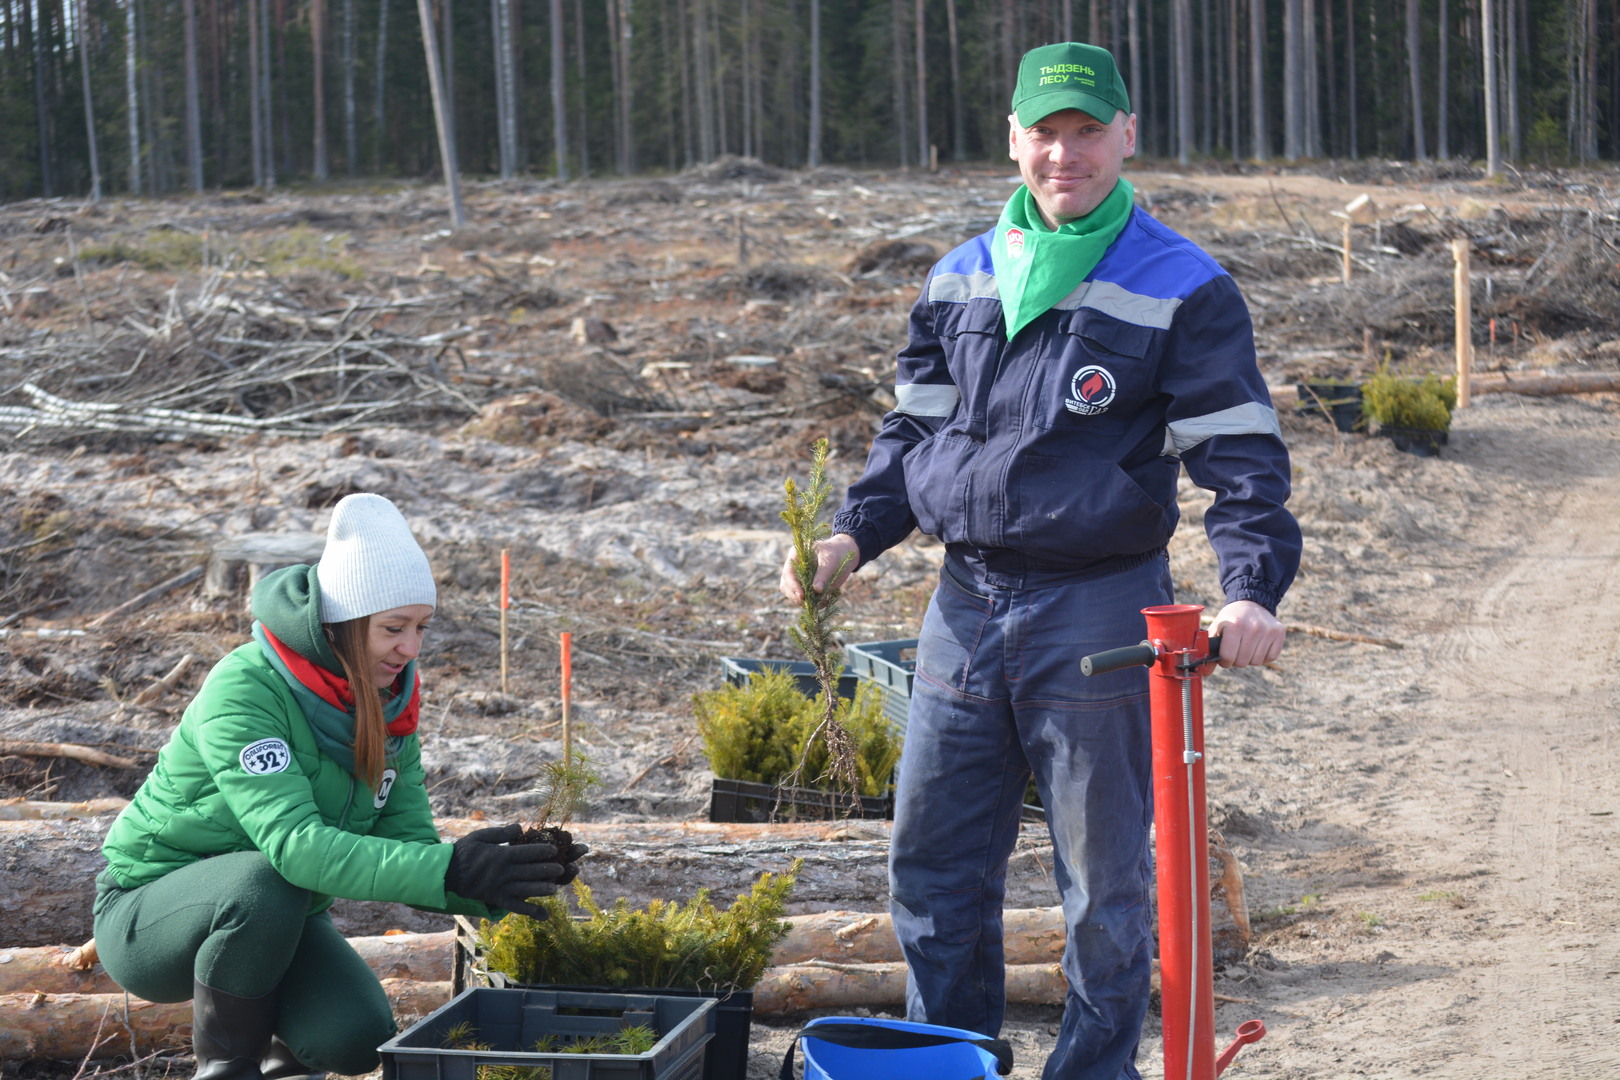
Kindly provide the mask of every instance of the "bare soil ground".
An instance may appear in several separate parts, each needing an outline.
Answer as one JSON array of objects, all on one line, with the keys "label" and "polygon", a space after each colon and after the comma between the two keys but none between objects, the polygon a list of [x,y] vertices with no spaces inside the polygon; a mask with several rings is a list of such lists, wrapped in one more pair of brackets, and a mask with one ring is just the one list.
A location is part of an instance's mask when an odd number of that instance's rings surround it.
[{"label": "bare soil ground", "polygon": [[[440,813],[521,816],[538,762],[558,752],[557,632],[574,634],[574,722],[606,778],[586,820],[702,819],[709,785],[688,698],[717,681],[719,655],[794,658],[774,583],[785,540],[777,515],[783,479],[804,476],[810,442],[829,435],[837,483],[857,476],[916,284],[932,256],[993,223],[1010,171],[786,175],[736,162],[667,180],[473,186],[470,230],[449,237],[430,188],[1,207],[0,406],[39,407],[24,382],[71,401],[232,412],[266,419],[262,434],[202,432],[155,413],[117,430],[9,425],[0,455],[0,739],[81,743],[148,763],[209,665],[246,635],[240,595],[210,597],[194,582],[70,637],[139,592],[195,565],[220,541],[254,532],[316,532],[343,493],[380,490],[399,502],[435,562],[442,606],[429,647],[424,742]],[[1425,458],[1285,412],[1307,553],[1281,615],[1300,628],[1276,666],[1206,680],[1211,815],[1242,860],[1256,937],[1249,957],[1218,972],[1220,1042],[1252,1016],[1269,1028],[1230,1073],[1268,1078],[1598,1076],[1620,1073],[1620,918],[1616,914],[1616,696],[1620,403],[1606,395],[1536,398],[1490,394],[1459,413],[1442,456]],[[1272,384],[1364,374],[1385,357],[1415,372],[1450,368],[1450,237],[1471,237],[1475,262],[1482,370],[1613,371],[1620,296],[1610,176],[1532,175],[1492,184],[1465,169],[1360,165],[1352,172],[1131,173],[1141,195],[1167,223],[1200,240],[1234,272],[1254,308],[1262,363]],[[917,537],[859,576],[848,594],[851,641],[913,636],[939,552]],[[396,358],[419,397],[310,437],[296,411],[339,394],[320,357],[363,339]],[[63,800],[132,793],[144,773],[45,757],[0,756],[0,795]],[[1216,604],[1215,568],[1198,526],[1205,495],[1187,486],[1173,562],[1183,600]],[[1020,1006],[1008,1023],[1023,1079],[1038,1076],[1059,1010]],[[1381,207],[1379,228],[1358,229],[1355,279],[1339,283],[1337,210],[1364,192]],[[500,692],[497,595],[500,550],[513,557],[512,685]],[[770,1077],[796,1023],[756,1023],[754,1072]],[[201,264],[145,267],[129,252],[199,237]],[[188,654],[196,659],[173,693],[135,700]],[[1144,1032],[1143,1073],[1159,1073],[1157,1016]],[[67,1075],[59,1066],[7,1063],[6,1074]],[[230,401],[196,392],[230,370]],[[292,232],[305,241],[280,263],[270,246]]]}]

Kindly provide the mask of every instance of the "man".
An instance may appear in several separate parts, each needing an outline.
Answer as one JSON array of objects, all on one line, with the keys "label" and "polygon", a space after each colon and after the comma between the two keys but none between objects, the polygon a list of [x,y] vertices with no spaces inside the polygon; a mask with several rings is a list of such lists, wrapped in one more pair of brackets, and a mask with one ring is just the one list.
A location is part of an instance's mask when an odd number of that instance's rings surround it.
[{"label": "man", "polygon": [[[1136,120],[1112,55],[1092,45],[1065,43],[1035,48],[1020,61],[1008,145],[1024,181],[992,231],[953,250],[933,268],[910,317],[909,343],[898,355],[895,410],[885,417],[862,478],[850,488],[829,538],[817,546],[819,591],[919,529],[945,542],[943,573],[922,626],[891,849],[891,911],[908,963],[909,1018],[996,1035],[1005,1013],[1001,916],[1007,863],[1016,840],[1023,793],[1032,773],[1048,816],[1068,936],[1063,966],[1070,985],[1062,1027],[1043,1075],[1049,1080],[1137,1078],[1134,1057],[1149,995],[1150,758],[1147,677],[1143,668],[1086,679],[1078,670],[1081,656],[1143,639],[1141,608],[1173,600],[1165,549],[1177,522],[1177,469],[1216,495],[1204,518],[1226,600],[1212,622],[1226,668],[1268,663],[1280,654],[1285,631],[1273,612],[1297,570],[1301,534],[1286,508],[1290,470],[1275,413],[1256,364],[1251,322],[1237,286],[1206,253],[1137,209],[1121,168],[1135,150]],[[797,601],[799,585],[784,566],[782,592]]]}]

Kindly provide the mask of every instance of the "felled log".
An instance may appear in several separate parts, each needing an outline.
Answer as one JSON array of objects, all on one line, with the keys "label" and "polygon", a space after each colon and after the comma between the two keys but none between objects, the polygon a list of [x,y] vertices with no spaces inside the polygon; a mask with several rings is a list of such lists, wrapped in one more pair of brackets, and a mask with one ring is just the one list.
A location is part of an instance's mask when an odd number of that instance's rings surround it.
[{"label": "felled log", "polygon": [[[621,897],[638,907],[655,898],[688,898],[701,888],[709,888],[718,904],[748,892],[762,871],[785,872],[798,857],[806,861],[790,909],[796,912],[836,909],[879,910],[887,906],[888,822],[859,821],[781,826],[661,823],[575,824],[570,829],[593,850],[581,870],[599,900],[608,904]],[[90,936],[95,875],[105,866],[99,847],[112,816],[91,819],[0,821],[0,947],[83,941]],[[451,919],[396,904],[338,901],[333,908],[334,925],[347,937],[374,935],[393,929],[420,932],[450,930]],[[1010,904],[1031,907],[1054,903],[1049,847],[1032,835],[1021,841],[1009,873]],[[491,822],[447,819],[439,823],[442,836],[452,839]]]},{"label": "felled log", "polygon": [[[658,898],[687,898],[705,887],[722,906],[749,890],[762,871],[785,872],[797,858],[805,861],[789,907],[794,915],[826,911],[885,911],[888,905],[888,821],[856,821],[775,825],[661,822],[570,825],[576,837],[592,848],[580,871],[599,902],[609,904],[622,897],[634,907]],[[92,936],[91,921],[95,876],[104,866],[99,845],[112,816],[0,822],[0,928],[0,947],[82,941]],[[1059,900],[1050,872],[1052,854],[1043,826],[1026,826],[1009,865],[1007,907],[1014,909],[1045,909]],[[339,900],[333,907],[334,925],[347,937],[378,935],[393,929],[426,934],[452,929],[452,919],[399,905]],[[1248,935],[1238,934],[1222,895],[1215,896],[1211,921],[1218,963],[1242,957]],[[444,818],[439,823],[441,834],[452,839],[491,822]],[[1212,881],[1225,871],[1212,862]],[[873,924],[872,941],[886,936]]]},{"label": "felled log", "polygon": [[[772,965],[785,966],[820,961],[846,964],[873,964],[900,961],[902,957],[890,915],[840,911],[789,917],[790,931],[773,953]],[[1054,961],[1062,955],[1066,934],[1061,907],[1006,910],[1003,915],[1005,959],[1009,965],[1034,964]]]},{"label": "felled log", "polygon": [[[0,994],[29,992],[95,994],[120,993],[121,989],[96,962],[87,970],[80,970],[61,961],[75,950],[65,945],[0,950]],[[429,934],[401,934],[348,938],[349,942],[380,978],[420,982],[439,982],[451,980],[454,951],[453,932],[448,931]]]},{"label": "felled log", "polygon": [[1512,393],[1530,396],[1556,396],[1585,393],[1620,392],[1620,373],[1608,372],[1586,372],[1565,374],[1523,373],[1488,373],[1471,375],[1469,381],[1472,394]]},{"label": "felled log", "polygon": [[[190,1037],[192,1013],[191,1002],[156,1004],[119,993],[53,993],[0,993],[0,1060],[78,1060],[120,1056],[140,1057],[162,1049],[185,1050]],[[449,1000],[451,983],[388,979],[382,980],[396,1017],[421,1016]]]},{"label": "felled log", "polygon": [[[879,1007],[900,1005],[905,1002],[906,968],[903,962],[860,964],[839,964],[827,962],[811,962],[769,968],[754,989],[754,1014],[772,1016],[823,1008]],[[1007,965],[1006,972],[1006,992],[1009,1003],[1062,1005],[1067,995],[1067,982],[1057,962]]]}]

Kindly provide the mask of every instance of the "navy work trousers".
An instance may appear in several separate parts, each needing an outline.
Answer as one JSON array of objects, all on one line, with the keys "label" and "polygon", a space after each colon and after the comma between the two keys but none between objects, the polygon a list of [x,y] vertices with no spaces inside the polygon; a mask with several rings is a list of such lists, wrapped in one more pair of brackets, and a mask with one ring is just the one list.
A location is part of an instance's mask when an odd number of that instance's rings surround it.
[{"label": "navy work trousers", "polygon": [[1080,673],[1081,656],[1144,640],[1143,607],[1172,601],[1167,561],[1161,558],[1095,581],[1012,591],[976,584],[948,562],[924,619],[898,786],[890,865],[893,921],[908,964],[908,1019],[998,1035],[1006,1008],[1002,921],[1008,861],[1015,847],[1025,790],[1032,775],[1047,813],[1068,937],[1062,964],[1069,986],[1058,1042],[1046,1064],[1043,1080],[1138,1080],[1134,1059],[1149,996],[1152,942],[1150,916],[1151,735],[1145,668],[1088,677]]}]

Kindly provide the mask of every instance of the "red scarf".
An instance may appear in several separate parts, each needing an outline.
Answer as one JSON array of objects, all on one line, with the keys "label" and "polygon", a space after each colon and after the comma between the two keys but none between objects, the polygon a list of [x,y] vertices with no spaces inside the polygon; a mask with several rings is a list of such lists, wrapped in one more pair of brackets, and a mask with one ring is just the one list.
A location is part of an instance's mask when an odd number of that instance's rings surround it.
[{"label": "red scarf", "polygon": [[[312,662],[279,640],[268,627],[264,627],[265,638],[271,643],[280,659],[303,685],[333,707],[345,712],[354,712],[354,694],[348,680]],[[420,698],[420,679],[418,674],[413,681],[409,701],[395,719],[386,725],[387,734],[394,736],[405,736],[415,733],[419,720]],[[400,692],[397,678],[392,692],[396,695]]]}]

